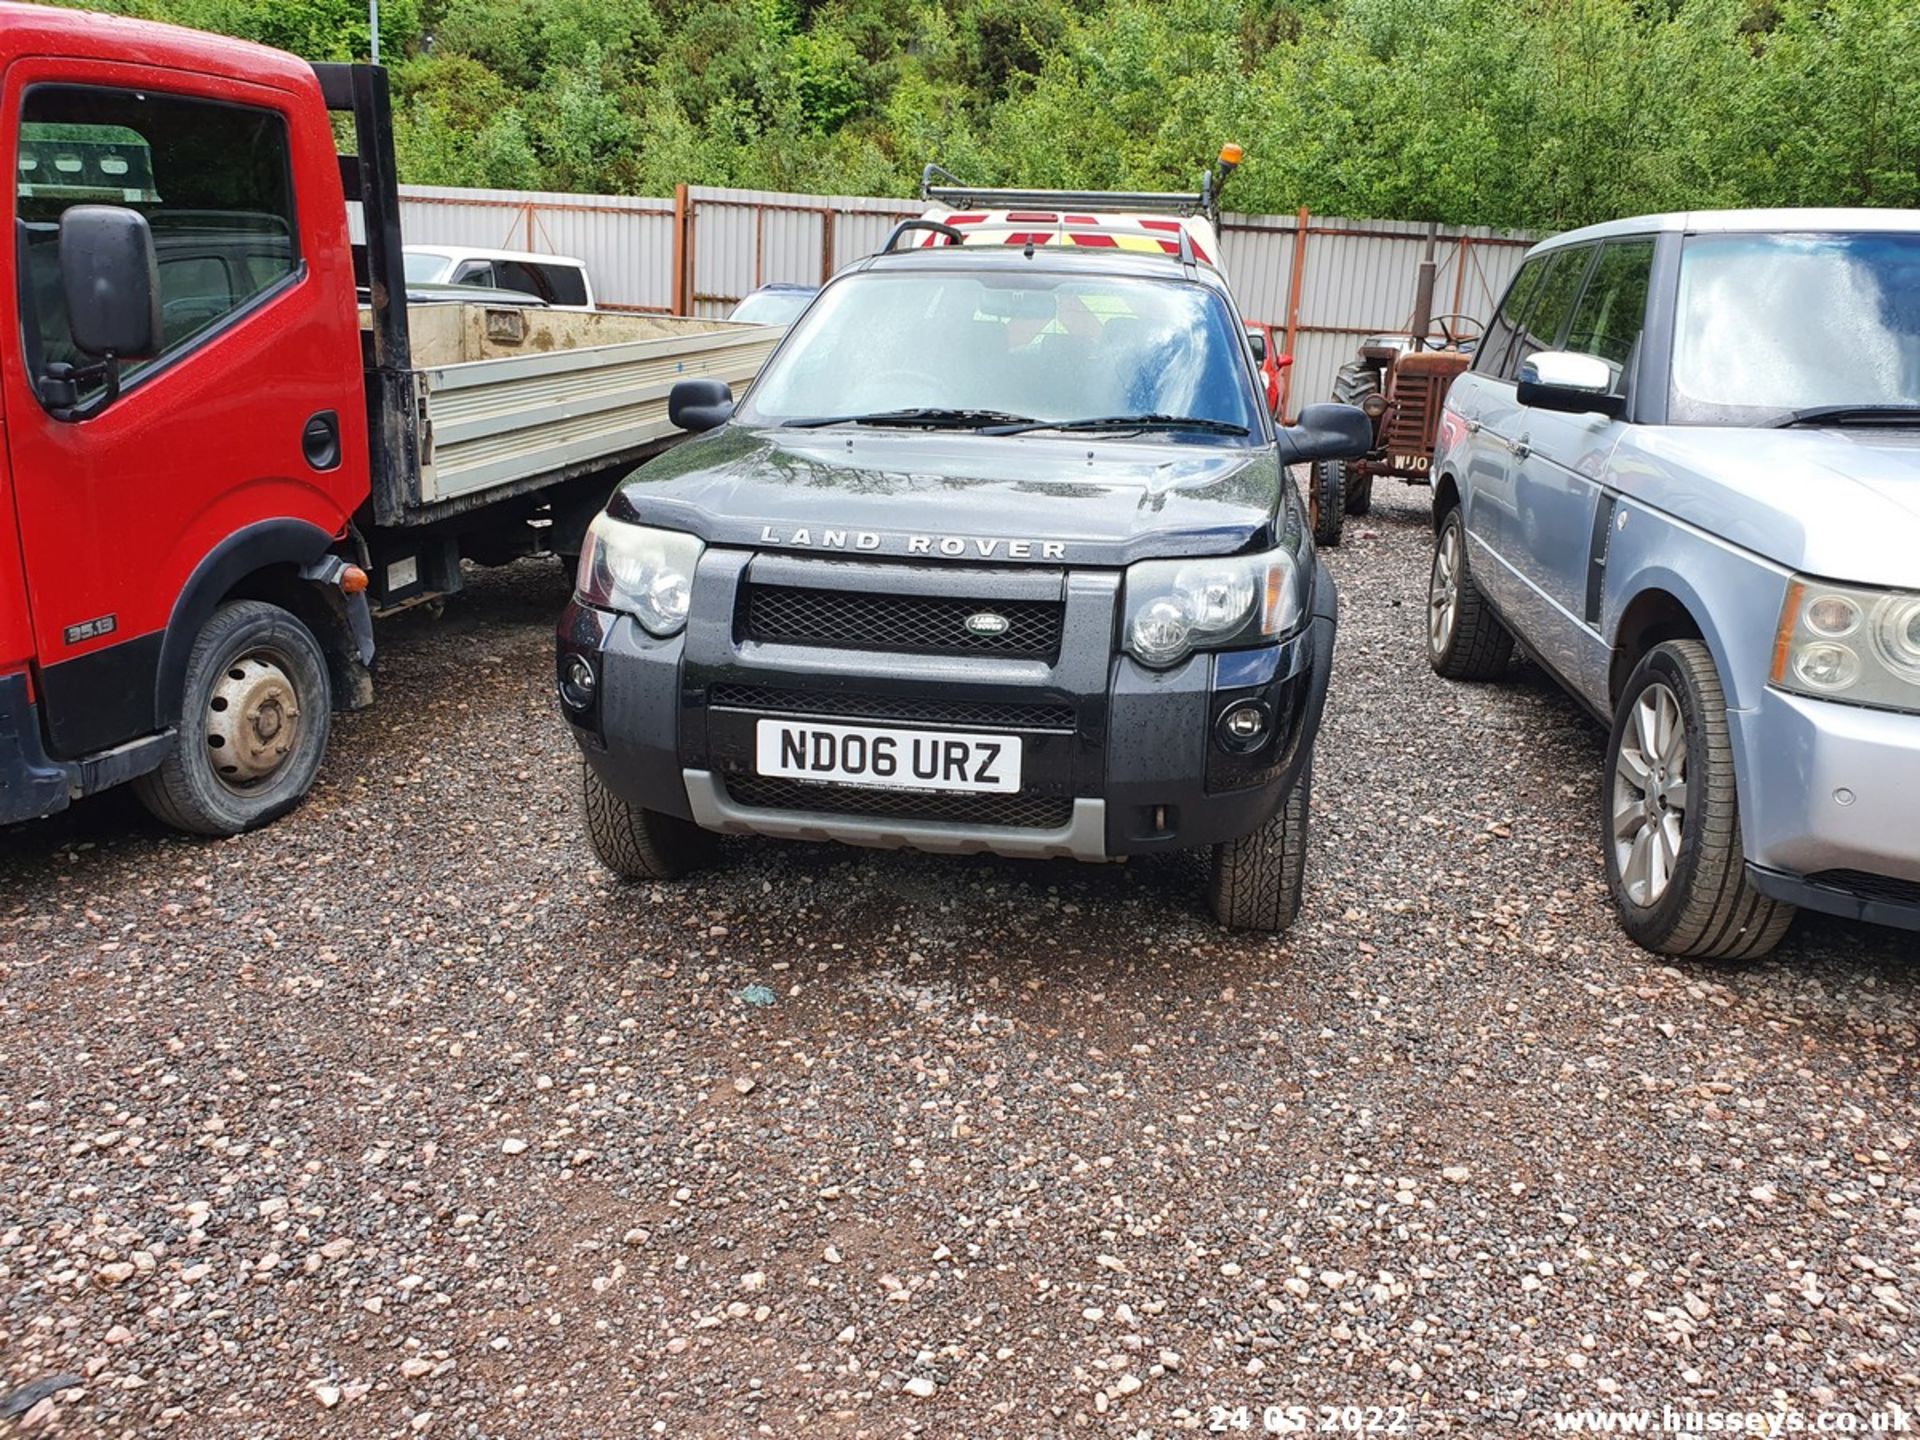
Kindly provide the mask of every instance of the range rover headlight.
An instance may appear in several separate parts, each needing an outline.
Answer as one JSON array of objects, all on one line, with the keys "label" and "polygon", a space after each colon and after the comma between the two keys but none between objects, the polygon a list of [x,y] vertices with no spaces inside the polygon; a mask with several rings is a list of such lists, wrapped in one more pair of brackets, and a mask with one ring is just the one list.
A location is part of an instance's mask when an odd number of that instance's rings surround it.
[{"label": "range rover headlight", "polygon": [[704,546],[700,538],[684,533],[625,523],[602,512],[589,526],[576,577],[576,594],[583,603],[631,614],[652,634],[665,638],[683,630],[689,614],[693,573]]},{"label": "range rover headlight", "polygon": [[1305,609],[1297,563],[1291,551],[1277,550],[1255,555],[1144,561],[1131,566],[1126,573],[1123,603],[1123,645],[1127,652],[1154,669],[1172,666],[1196,650],[1249,645],[1288,634],[1299,626]]},{"label": "range rover headlight", "polygon": [[1778,629],[1772,678],[1774,685],[1800,694],[1884,708],[1920,711],[1920,593],[1841,585],[1797,577],[1790,586]]}]

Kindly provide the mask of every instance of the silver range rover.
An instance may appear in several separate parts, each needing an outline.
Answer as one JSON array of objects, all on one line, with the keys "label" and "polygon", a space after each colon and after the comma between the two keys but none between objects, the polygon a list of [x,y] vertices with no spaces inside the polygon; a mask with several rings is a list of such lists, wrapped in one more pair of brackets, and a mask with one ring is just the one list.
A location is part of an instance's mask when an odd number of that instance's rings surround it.
[{"label": "silver range rover", "polygon": [[1441,675],[1463,680],[1498,677],[1516,643],[1610,726],[1598,840],[1623,925],[1641,945],[1670,954],[1740,958],[1769,952],[1801,907],[1920,929],[1920,211],[1788,210],[1665,215],[1618,221],[1561,235],[1529,252],[1470,370],[1451,388],[1438,442],[1428,658]]}]

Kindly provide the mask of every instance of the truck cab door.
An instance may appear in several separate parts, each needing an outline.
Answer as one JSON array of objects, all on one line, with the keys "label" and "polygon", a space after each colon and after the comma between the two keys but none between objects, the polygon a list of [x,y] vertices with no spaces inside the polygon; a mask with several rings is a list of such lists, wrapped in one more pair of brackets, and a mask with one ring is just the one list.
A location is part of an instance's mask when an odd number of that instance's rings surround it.
[{"label": "truck cab door", "polygon": [[[228,77],[72,57],[20,57],[7,66],[0,92],[0,149],[15,156],[11,231],[0,244],[0,381],[48,749],[63,758],[91,754],[169,727],[163,669],[193,636],[169,635],[188,595],[206,584],[217,557],[263,525],[305,524],[325,538],[339,534],[367,484],[358,331],[344,209],[330,130],[320,98]],[[59,246],[61,214],[77,203],[120,205],[144,214],[153,238],[163,329],[157,355],[120,364],[120,396],[101,406],[101,380],[82,383],[77,406],[63,405],[45,382],[57,362],[84,363],[67,325]],[[312,447],[309,425],[330,416],[336,444]]]}]

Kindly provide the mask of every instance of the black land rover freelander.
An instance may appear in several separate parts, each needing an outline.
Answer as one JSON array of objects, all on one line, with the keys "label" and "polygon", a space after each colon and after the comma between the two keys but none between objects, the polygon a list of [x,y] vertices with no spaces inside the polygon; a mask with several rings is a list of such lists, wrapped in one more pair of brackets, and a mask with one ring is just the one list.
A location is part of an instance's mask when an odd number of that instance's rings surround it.
[{"label": "black land rover freelander", "polygon": [[1222,275],[1184,239],[1173,253],[1085,243],[962,243],[959,229],[926,220],[902,226],[914,244],[859,261],[823,288],[739,405],[718,381],[682,381],[671,401],[677,425],[708,432],[636,470],[593,524],[558,637],[559,698],[583,752],[586,826],[599,858],[625,876],[670,879],[713,857],[719,832],[941,851],[1095,860],[1211,846],[1213,909],[1230,926],[1279,931],[1295,917],[1302,893],[1312,756],[1336,636],[1335,586],[1317,561],[1290,465],[1367,450],[1371,423],[1351,406],[1311,405],[1292,428],[1275,426],[1243,324]]}]

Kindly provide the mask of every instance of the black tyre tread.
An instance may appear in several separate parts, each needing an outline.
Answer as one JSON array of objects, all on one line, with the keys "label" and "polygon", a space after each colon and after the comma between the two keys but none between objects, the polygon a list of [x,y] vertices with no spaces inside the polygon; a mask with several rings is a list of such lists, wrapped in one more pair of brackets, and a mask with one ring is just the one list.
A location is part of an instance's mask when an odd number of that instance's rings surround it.
[{"label": "black tyre tread", "polygon": [[[1608,749],[1602,793],[1602,837],[1610,886],[1630,935],[1647,948],[1679,957],[1744,961],[1763,957],[1776,947],[1792,924],[1797,908],[1758,893],[1747,878],[1739,818],[1734,764],[1724,690],[1709,648],[1699,640],[1666,641],[1643,659],[1622,695]],[[1679,912],[1662,927],[1642,923],[1620,888],[1611,857],[1611,792],[1620,727],[1619,714],[1638,697],[1651,660],[1663,651],[1671,655],[1692,695],[1684,698],[1698,719],[1705,779],[1693,849],[1696,865]]]},{"label": "black tyre tread", "polygon": [[1484,681],[1502,678],[1510,665],[1514,639],[1478,589],[1469,564],[1463,524],[1457,505],[1444,516],[1435,537],[1436,551],[1448,524],[1462,527],[1461,568],[1456,618],[1452,641],[1444,655],[1434,656],[1429,642],[1429,660],[1435,672],[1445,678],[1466,681]]},{"label": "black tyre tread", "polygon": [[1209,901],[1215,917],[1229,929],[1283,933],[1298,915],[1303,896],[1311,798],[1311,768],[1309,764],[1275,815],[1260,829],[1214,848],[1209,886]]},{"label": "black tyre tread", "polygon": [[1341,541],[1345,515],[1345,464],[1338,460],[1325,459],[1313,462],[1310,471],[1310,480],[1313,487],[1313,538],[1316,545],[1325,548],[1337,547]]},{"label": "black tyre tread", "polygon": [[[1341,403],[1360,404],[1367,396],[1380,393],[1381,379],[1379,371],[1372,367],[1351,361],[1337,372],[1333,386],[1333,399]],[[1373,479],[1372,475],[1356,475],[1348,462],[1342,462],[1348,466],[1345,481],[1345,513],[1350,516],[1364,516],[1370,513]]]},{"label": "black tyre tread", "polygon": [[[225,838],[268,823],[296,807],[310,790],[312,775],[303,786],[242,819],[213,808],[190,768],[204,763],[205,752],[184,714],[180,722],[180,743],[159,767],[134,779],[131,786],[142,806],[160,822],[185,833]],[[188,657],[185,706],[195,706],[197,689],[211,653],[228,645],[234,633],[259,624],[272,627],[298,646],[303,639],[317,670],[318,695],[302,698],[303,716],[318,736],[315,769],[323,756],[330,733],[332,700],[331,683],[324,652],[306,625],[286,609],[263,601],[243,600],[219,606],[198,635]]]},{"label": "black tyre tread", "polygon": [[602,864],[615,873],[630,879],[672,880],[711,862],[718,848],[713,836],[687,821],[631,805],[607,788],[590,766],[582,761],[582,802],[589,844]]}]

